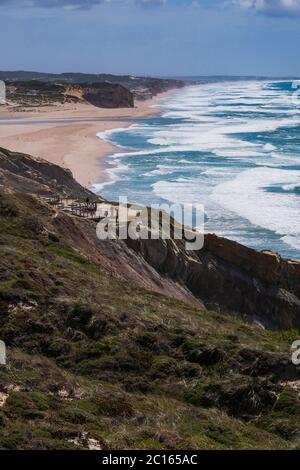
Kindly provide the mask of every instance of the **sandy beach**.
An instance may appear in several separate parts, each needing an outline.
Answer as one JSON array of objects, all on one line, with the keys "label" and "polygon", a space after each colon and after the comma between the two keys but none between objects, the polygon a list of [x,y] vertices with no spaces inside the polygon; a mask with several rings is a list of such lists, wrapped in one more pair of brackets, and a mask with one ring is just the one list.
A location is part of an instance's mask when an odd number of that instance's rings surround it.
[{"label": "sandy beach", "polygon": [[[4,106],[0,111],[0,120],[11,119],[11,124],[7,122],[0,124],[0,146],[13,151],[26,153],[46,160],[71,170],[76,180],[86,187],[105,179],[104,170],[106,157],[110,154],[114,153],[115,147],[107,142],[98,138],[97,133],[116,128],[130,126],[132,123],[125,120],[155,115],[159,112],[158,108],[153,107],[160,100],[175,91],[159,94],[153,99],[141,102],[136,102],[135,108],[108,109],[98,108],[88,104],[70,104],[40,108],[34,108],[24,111],[13,112]],[[14,121],[19,119],[27,121],[21,124]]]}]

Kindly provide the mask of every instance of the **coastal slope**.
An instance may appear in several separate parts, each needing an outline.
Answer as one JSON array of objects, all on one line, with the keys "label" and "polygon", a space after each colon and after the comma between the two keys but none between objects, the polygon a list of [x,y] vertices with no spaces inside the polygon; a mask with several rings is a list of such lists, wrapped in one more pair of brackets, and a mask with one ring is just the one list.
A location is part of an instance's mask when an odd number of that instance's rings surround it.
[{"label": "coastal slope", "polygon": [[[71,244],[80,244],[80,248],[86,255],[98,258],[113,270],[118,277],[145,287],[188,302],[193,305],[199,305],[238,317],[251,322],[257,322],[266,328],[283,329],[300,328],[300,262],[285,260],[275,253],[265,251],[260,252],[212,234],[206,234],[204,238],[204,248],[196,251],[187,251],[184,240],[164,240],[160,239],[103,241],[97,240],[95,226],[89,222],[83,228],[76,218],[71,218],[60,212],[52,222]],[[76,182],[70,172],[40,159],[34,159],[28,155],[20,154],[0,149],[0,184],[7,189],[30,194],[34,193],[41,197],[50,196],[59,196],[63,198],[99,200],[100,198]]]},{"label": "coastal slope", "polygon": [[[101,242],[95,237],[95,223],[54,209],[42,196],[48,187],[47,194],[71,194],[74,188],[70,173],[24,155],[1,150],[0,209],[1,228],[0,239],[0,338],[6,342],[9,367],[0,369],[0,448],[8,449],[297,449],[298,443],[300,408],[299,390],[300,370],[290,360],[290,344],[299,335],[296,330],[272,331],[219,312],[205,309],[201,298],[191,290],[183,275],[187,268],[181,248],[177,260],[175,250],[164,256],[165,244],[155,248],[156,258],[149,254],[154,252],[151,245],[129,247],[119,241]],[[205,255],[214,271],[221,271],[220,280],[227,269],[228,283],[233,282],[232,274],[237,268],[257,279],[267,274],[270,287],[283,282],[278,273],[287,268],[282,259],[279,271],[271,267],[266,274],[262,264],[246,262],[246,253],[240,246],[226,245],[226,241],[210,237],[205,248]],[[215,284],[215,297],[222,304],[221,284]],[[32,180],[32,189],[26,184],[20,187],[16,177]],[[205,278],[198,277],[196,268],[194,281],[205,286]],[[55,183],[46,174],[57,171],[59,175]],[[251,289],[243,295],[251,302]],[[173,294],[177,283],[178,298]],[[148,284],[142,286],[142,277]],[[211,277],[207,285],[213,286]]]}]

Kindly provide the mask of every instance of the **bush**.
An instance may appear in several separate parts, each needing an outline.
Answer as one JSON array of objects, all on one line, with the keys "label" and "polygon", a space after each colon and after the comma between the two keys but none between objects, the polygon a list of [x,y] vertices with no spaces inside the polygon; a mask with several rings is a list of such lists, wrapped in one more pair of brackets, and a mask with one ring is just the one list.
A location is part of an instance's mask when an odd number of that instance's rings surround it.
[{"label": "bush", "polygon": [[19,214],[19,212],[16,206],[9,200],[4,196],[2,195],[0,195],[0,216],[6,218],[14,218],[18,216]]},{"label": "bush", "polygon": [[286,388],[280,395],[274,407],[274,411],[281,412],[286,412],[284,413],[290,414],[296,418],[296,416],[300,417],[300,403],[299,394],[294,390],[290,388]]},{"label": "bush", "polygon": [[41,392],[35,391],[31,392],[11,392],[4,406],[4,412],[8,417],[13,418],[19,418],[32,419],[41,418],[44,416],[44,412],[49,409],[49,397]]}]

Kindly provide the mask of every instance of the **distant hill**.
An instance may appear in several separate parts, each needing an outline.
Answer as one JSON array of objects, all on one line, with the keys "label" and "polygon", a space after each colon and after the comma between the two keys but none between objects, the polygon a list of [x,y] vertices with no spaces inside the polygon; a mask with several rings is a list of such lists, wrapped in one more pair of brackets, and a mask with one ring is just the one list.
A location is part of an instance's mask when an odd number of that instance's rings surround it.
[{"label": "distant hill", "polygon": [[135,98],[140,99],[145,99],[150,98],[162,92],[167,91],[170,89],[183,87],[186,83],[182,80],[174,79],[166,79],[146,77],[139,77],[127,75],[97,74],[73,73],[66,73],[58,74],[24,71],[0,71],[0,80],[8,82],[22,82],[34,80],[44,82],[50,82],[75,85],[78,84],[93,84],[107,82],[114,84],[118,84],[123,86],[132,92]]},{"label": "distant hill", "polygon": [[74,84],[52,82],[48,82],[37,80],[31,80],[23,81],[20,80],[16,81],[6,81],[6,92],[7,102],[13,106],[30,107],[53,105],[74,102],[72,103],[87,102],[97,107],[106,108],[128,108],[134,106],[134,98],[133,94],[129,89],[122,85],[117,83],[104,82]]},{"label": "distant hill", "polygon": [[74,73],[66,73],[58,74],[48,73],[29,71],[0,71],[0,80],[25,81],[31,80],[50,81],[55,81],[70,83],[83,83],[87,82],[91,83],[107,81],[114,82],[122,82],[125,80],[131,78],[128,76],[120,76],[108,74],[96,74]]}]

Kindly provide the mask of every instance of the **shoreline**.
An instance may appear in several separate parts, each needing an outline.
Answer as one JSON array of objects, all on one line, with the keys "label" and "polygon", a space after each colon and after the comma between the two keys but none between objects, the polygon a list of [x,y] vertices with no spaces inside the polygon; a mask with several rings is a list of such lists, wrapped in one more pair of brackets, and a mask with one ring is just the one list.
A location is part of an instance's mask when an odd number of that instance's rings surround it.
[{"label": "shoreline", "polygon": [[[97,134],[114,129],[130,127],[134,122],[127,121],[137,118],[144,118],[157,115],[161,112],[156,106],[161,100],[179,91],[178,89],[173,89],[157,95],[153,99],[135,103],[135,108],[123,108],[111,109],[97,108],[88,104],[70,104],[40,108],[35,108],[25,111],[13,111],[6,108],[0,110],[0,119],[26,120],[21,126],[15,120],[11,125],[8,121],[3,126],[0,121],[0,146],[16,152],[26,153],[45,160],[71,170],[75,179],[84,186],[89,187],[95,184],[103,184],[109,179],[106,173],[108,157],[117,151],[118,147],[97,136]],[[64,123],[64,119],[72,120],[72,123]]]}]

